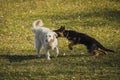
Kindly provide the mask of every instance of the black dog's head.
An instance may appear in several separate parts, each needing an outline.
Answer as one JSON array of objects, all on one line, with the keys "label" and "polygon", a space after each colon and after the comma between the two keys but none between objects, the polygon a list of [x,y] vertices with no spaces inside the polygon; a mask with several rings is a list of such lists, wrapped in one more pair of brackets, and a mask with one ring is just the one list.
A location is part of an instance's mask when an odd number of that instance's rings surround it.
[{"label": "black dog's head", "polygon": [[52,30],[57,33],[58,37],[64,37],[65,26],[61,26],[59,29],[55,30]]}]

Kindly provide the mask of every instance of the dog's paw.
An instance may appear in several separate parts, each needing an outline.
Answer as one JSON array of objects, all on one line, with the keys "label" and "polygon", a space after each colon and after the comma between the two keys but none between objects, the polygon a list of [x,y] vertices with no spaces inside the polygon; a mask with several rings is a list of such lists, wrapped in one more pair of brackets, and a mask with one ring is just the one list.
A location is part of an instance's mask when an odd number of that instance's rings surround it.
[{"label": "dog's paw", "polygon": [[96,58],[99,56],[99,53],[97,52],[93,52],[92,55],[95,59]]},{"label": "dog's paw", "polygon": [[63,56],[67,55],[65,54],[64,52]]},{"label": "dog's paw", "polygon": [[51,58],[47,58],[47,60],[51,60]]}]

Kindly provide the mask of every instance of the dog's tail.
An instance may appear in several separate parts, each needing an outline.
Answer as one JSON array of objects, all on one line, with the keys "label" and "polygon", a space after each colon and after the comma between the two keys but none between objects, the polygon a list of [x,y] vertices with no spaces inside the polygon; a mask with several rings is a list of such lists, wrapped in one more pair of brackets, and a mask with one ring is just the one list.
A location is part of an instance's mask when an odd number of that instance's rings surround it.
[{"label": "dog's tail", "polygon": [[42,21],[42,20],[39,19],[39,20],[34,21],[32,25],[32,29],[34,33],[36,30],[38,30],[38,28],[43,26],[44,25]]},{"label": "dog's tail", "polygon": [[44,25],[42,21],[43,20],[37,20],[33,22],[33,28],[40,27],[42,27]]},{"label": "dog's tail", "polygon": [[113,52],[114,53],[116,51],[109,49],[105,48],[102,44],[98,43],[98,47],[104,50],[109,52]]}]

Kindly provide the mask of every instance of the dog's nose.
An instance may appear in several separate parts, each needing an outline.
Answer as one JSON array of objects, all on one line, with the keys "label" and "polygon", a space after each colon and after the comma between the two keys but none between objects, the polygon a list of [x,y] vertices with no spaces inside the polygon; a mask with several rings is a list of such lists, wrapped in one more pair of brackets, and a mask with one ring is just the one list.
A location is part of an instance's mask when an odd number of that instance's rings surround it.
[{"label": "dog's nose", "polygon": [[47,38],[46,41],[47,42],[48,42]]}]

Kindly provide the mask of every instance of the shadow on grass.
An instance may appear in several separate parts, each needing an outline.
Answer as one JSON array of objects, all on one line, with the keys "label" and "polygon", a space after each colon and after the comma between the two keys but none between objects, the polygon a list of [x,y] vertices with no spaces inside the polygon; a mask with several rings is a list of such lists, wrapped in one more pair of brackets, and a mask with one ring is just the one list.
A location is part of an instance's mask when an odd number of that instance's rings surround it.
[{"label": "shadow on grass", "polygon": [[0,58],[4,58],[9,60],[11,62],[20,62],[26,60],[37,59],[37,56],[35,55],[6,55],[2,54],[4,55],[0,55]]},{"label": "shadow on grass", "polygon": [[[42,58],[46,59],[45,55],[43,54],[42,53],[40,58],[38,58],[36,54],[34,55],[18,55],[14,54],[14,55],[5,54],[1,54],[0,57],[0,59],[8,59],[10,63],[11,62],[21,62],[25,60],[39,59],[44,59]],[[63,56],[64,55],[60,55],[56,58],[63,58],[74,57],[82,57],[87,55],[75,54],[77,55],[73,54],[75,55],[72,54],[71,55],[67,55]],[[51,56],[51,60],[53,58],[55,58],[52,54]]]}]

